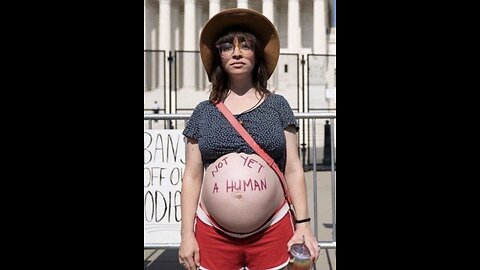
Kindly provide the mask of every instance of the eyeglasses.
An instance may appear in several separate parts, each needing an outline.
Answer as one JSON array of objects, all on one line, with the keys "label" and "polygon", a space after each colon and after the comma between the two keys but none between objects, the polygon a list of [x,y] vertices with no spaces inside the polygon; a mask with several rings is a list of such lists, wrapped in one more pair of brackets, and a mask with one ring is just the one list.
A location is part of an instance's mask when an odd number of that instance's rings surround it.
[{"label": "eyeglasses", "polygon": [[249,56],[253,54],[254,50],[254,46],[252,42],[246,41],[242,41],[242,42],[234,44],[230,43],[224,43],[217,45],[217,47],[222,57],[229,57],[234,54],[235,48],[236,47],[238,47],[241,54],[245,56]]}]

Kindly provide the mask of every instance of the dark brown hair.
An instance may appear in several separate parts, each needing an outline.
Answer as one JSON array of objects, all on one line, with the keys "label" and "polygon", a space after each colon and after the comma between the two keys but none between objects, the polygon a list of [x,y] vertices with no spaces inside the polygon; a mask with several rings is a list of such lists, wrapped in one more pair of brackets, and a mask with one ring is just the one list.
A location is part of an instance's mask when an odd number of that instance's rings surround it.
[{"label": "dark brown hair", "polygon": [[[247,40],[253,43],[254,45],[255,65],[252,72],[252,77],[253,85],[257,92],[261,94],[262,97],[271,93],[267,88],[268,75],[267,74],[263,52],[263,46],[262,42],[249,32],[239,29],[231,29],[223,35],[216,41],[215,45],[227,42],[232,43],[236,37],[239,42]],[[214,69],[211,79],[211,90],[209,98],[210,102],[215,103],[225,100],[230,87],[230,83],[228,75],[222,67],[218,49],[214,55],[213,63]]]}]

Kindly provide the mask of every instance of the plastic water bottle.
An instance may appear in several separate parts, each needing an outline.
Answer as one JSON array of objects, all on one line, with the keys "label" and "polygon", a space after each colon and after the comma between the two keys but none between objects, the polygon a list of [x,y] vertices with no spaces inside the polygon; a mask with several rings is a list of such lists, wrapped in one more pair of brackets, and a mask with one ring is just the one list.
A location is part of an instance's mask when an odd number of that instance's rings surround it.
[{"label": "plastic water bottle", "polygon": [[310,251],[309,250],[303,240],[303,243],[295,244],[291,246],[290,253],[290,261],[287,268],[289,270],[307,270],[311,269],[313,264],[312,264]]}]

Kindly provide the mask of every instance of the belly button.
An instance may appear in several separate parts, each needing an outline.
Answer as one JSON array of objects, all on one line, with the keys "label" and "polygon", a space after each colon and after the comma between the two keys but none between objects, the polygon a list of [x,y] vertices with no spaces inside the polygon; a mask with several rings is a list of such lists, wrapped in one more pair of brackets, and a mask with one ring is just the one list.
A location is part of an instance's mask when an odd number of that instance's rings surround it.
[{"label": "belly button", "polygon": [[242,194],[237,194],[234,196],[238,199],[242,199],[243,195],[242,197]]}]

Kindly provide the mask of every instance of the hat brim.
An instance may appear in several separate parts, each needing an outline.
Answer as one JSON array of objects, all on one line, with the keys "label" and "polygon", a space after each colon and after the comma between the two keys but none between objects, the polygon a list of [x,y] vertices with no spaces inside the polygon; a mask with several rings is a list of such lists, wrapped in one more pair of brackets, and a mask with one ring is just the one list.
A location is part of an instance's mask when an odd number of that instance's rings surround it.
[{"label": "hat brim", "polygon": [[215,43],[220,36],[229,28],[234,27],[244,29],[257,37],[264,45],[264,55],[267,74],[268,78],[272,75],[278,61],[280,48],[279,37],[276,29],[269,19],[260,13],[250,9],[236,8],[227,9],[213,16],[205,25],[202,30],[200,37],[200,42],[199,46],[202,61],[210,82],[213,71],[213,61],[216,48]]}]

